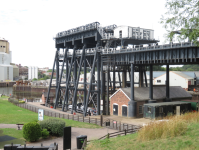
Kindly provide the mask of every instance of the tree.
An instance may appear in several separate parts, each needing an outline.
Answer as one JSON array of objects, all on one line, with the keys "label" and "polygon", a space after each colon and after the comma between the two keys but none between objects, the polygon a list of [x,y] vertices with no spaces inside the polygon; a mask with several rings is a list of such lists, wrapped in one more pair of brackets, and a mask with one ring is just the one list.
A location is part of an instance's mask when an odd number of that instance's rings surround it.
[{"label": "tree", "polygon": [[167,13],[166,11],[165,16],[162,16],[161,21],[160,23],[164,24],[164,28],[167,30],[167,34],[166,36],[171,42],[171,40],[176,32],[177,33],[179,34],[177,37],[179,41],[180,41],[184,40],[188,38],[190,42],[191,41],[193,42],[198,46],[199,46],[199,42],[197,40],[199,36],[199,1],[197,0],[167,0],[165,6],[167,9]]}]

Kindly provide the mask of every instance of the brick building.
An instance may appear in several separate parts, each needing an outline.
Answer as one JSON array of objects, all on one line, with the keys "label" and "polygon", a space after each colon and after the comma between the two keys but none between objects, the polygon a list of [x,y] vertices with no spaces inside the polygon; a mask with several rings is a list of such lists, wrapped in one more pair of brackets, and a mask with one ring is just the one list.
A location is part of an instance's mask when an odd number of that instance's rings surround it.
[{"label": "brick building", "polygon": [[[154,101],[151,101],[149,98],[149,88],[147,87],[143,87],[135,88],[134,95],[135,93],[136,108],[136,117],[139,118],[143,117],[143,105],[150,102],[165,102],[166,96],[166,87],[164,86],[161,86],[157,87],[153,87],[153,95]],[[116,115],[121,116],[128,117],[128,102],[130,101],[131,97],[131,92],[130,94],[131,88],[119,88],[110,98],[110,114],[112,115]],[[191,94],[190,94],[184,90],[184,89],[179,86],[171,86],[170,89],[170,97],[172,101],[191,100],[192,98]]]}]

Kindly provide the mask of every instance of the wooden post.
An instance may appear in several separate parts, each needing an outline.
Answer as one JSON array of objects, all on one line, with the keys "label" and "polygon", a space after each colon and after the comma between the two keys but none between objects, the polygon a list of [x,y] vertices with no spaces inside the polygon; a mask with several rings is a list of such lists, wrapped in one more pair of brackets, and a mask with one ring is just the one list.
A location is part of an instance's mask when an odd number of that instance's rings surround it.
[{"label": "wooden post", "polygon": [[60,117],[60,112],[59,114],[59,119]]},{"label": "wooden post", "polygon": [[83,123],[84,121],[84,115],[83,117]]},{"label": "wooden post", "polygon": [[127,125],[127,131],[128,129],[128,123]]},{"label": "wooden post", "polygon": [[109,138],[109,132],[107,135],[107,138]]},{"label": "wooden post", "polygon": [[51,118],[52,116],[52,111],[51,113]]},{"label": "wooden post", "polygon": [[95,118],[95,123],[97,126],[97,118]]},{"label": "wooden post", "polygon": [[90,122],[90,116],[89,118],[89,124]]},{"label": "wooden post", "polygon": [[74,120],[74,115],[72,115],[72,120]]},{"label": "wooden post", "polygon": [[126,134],[126,128],[125,130],[125,136]]},{"label": "wooden post", "polygon": [[103,124],[103,116],[101,114],[100,119],[100,126],[104,125]]},{"label": "wooden post", "polygon": [[64,120],[64,113],[62,117],[63,117]]},{"label": "wooden post", "polygon": [[68,121],[69,119],[69,113],[68,115]]},{"label": "wooden post", "polygon": [[117,120],[116,122],[116,130],[117,128]]},{"label": "wooden post", "polygon": [[79,114],[78,116],[78,122],[79,120]]}]

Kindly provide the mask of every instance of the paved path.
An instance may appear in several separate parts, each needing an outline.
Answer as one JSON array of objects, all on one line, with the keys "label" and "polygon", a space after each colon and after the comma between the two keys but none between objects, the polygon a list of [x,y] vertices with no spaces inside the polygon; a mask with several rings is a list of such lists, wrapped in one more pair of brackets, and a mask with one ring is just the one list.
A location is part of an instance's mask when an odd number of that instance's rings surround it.
[{"label": "paved path", "polygon": [[[139,125],[143,126],[141,125],[149,123],[154,120],[143,118],[136,118],[134,119],[126,117],[117,116],[111,115],[113,116],[104,116],[106,115],[103,116],[104,120],[109,119],[116,120],[114,121],[119,121],[123,123],[131,124],[135,125]],[[25,104],[30,105],[31,105],[35,106],[39,108],[41,108],[48,111],[51,111],[62,114],[66,114],[70,113],[70,111],[66,112],[61,111],[61,108],[54,109],[46,107],[41,105],[43,103],[35,102],[29,102]],[[91,118],[98,118],[99,120],[100,116],[91,116]],[[80,114],[76,113],[81,116],[83,114]]]},{"label": "paved path", "polygon": [[[87,139],[90,140],[98,139],[99,138],[107,134],[107,132],[110,133],[116,132],[116,130],[108,129],[106,128],[94,129],[78,128],[72,127],[71,142],[71,146],[73,150],[75,150],[77,146],[76,145],[76,137],[80,135],[87,135]],[[54,142],[58,143],[58,150],[63,150],[63,137],[60,137],[58,138],[46,140],[41,140],[37,142],[34,142],[26,145],[35,146],[40,146],[42,142],[44,146],[49,146],[49,145],[54,143]],[[17,125],[13,124],[0,124],[0,128],[16,128],[17,130]]]}]

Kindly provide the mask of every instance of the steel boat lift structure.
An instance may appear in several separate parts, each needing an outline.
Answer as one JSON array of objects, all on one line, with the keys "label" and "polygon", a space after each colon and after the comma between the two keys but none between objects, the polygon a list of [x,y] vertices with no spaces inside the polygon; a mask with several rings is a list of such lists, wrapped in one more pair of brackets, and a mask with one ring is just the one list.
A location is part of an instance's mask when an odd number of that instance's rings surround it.
[{"label": "steel boat lift structure", "polygon": [[[54,39],[56,50],[50,82],[46,102],[46,106],[48,106],[50,102],[49,97],[51,87],[56,87],[56,97],[54,105],[54,108],[61,105],[62,107],[62,111],[67,111],[69,102],[72,101],[72,106],[71,113],[77,109],[77,94],[81,92],[83,95],[83,103],[84,109],[83,114],[86,116],[88,104],[92,102],[97,111],[97,115],[103,114],[110,115],[109,96],[116,91],[116,84],[119,84],[119,87],[131,87],[131,100],[129,103],[128,116],[135,117],[136,102],[134,100],[134,86],[129,86],[134,84],[134,72],[139,71],[139,83],[140,87],[144,86],[148,87],[146,77],[146,66],[150,66],[150,89],[149,98],[153,100],[152,66],[153,64],[160,65],[167,65],[167,81],[169,80],[168,71],[169,64],[179,64],[192,62],[197,63],[199,52],[198,48],[193,48],[192,43],[180,43],[175,45],[171,44],[163,45],[157,45],[159,41],[154,39],[154,31],[150,29],[144,29],[139,27],[121,26],[112,25],[104,27],[98,22],[94,22],[86,25],[58,33]],[[56,86],[52,86],[53,73],[55,72],[56,67]],[[169,102],[169,82],[167,82],[167,88],[166,96]],[[100,100],[103,100],[103,111],[100,111]],[[90,77],[88,82],[87,80],[87,72],[90,71]],[[83,81],[80,81],[80,76],[81,72],[84,76]],[[113,81],[111,81],[110,72],[113,72]],[[127,72],[130,77],[130,81],[127,81]],[[118,76],[119,81],[115,81],[115,76]],[[143,83],[143,79],[145,79],[145,86]],[[122,77],[120,77],[120,72],[122,72]],[[79,88],[80,84],[84,88]],[[61,51],[63,48],[63,54]],[[65,73],[65,79],[63,77]]]}]

